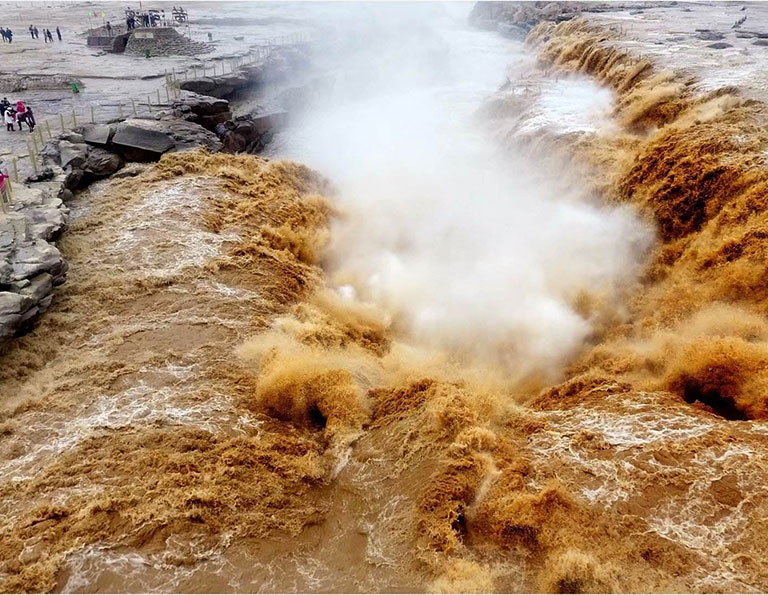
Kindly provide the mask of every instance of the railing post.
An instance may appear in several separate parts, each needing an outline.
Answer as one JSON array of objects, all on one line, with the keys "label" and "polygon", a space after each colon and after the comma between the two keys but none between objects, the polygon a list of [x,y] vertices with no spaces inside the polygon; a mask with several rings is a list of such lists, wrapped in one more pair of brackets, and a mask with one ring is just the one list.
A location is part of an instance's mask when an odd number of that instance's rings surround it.
[{"label": "railing post", "polygon": [[90,106],[91,118],[91,123],[95,123],[94,113],[94,109],[92,105]]},{"label": "railing post", "polygon": [[151,113],[152,112],[151,107],[151,97],[149,94],[147,97],[147,104],[149,113]]},{"label": "railing post", "polygon": [[137,110],[135,101],[133,98],[131,99],[133,108],[133,112],[136,117],[137,113]]},{"label": "railing post", "polygon": [[49,139],[52,138],[52,134],[50,125],[48,120],[46,118],[45,123],[49,138]]},{"label": "railing post", "polygon": [[60,118],[60,122],[62,131],[62,133],[66,131],[65,125],[64,118],[62,113],[59,114]]},{"label": "railing post", "polygon": [[18,159],[15,155],[13,158],[13,162],[14,180],[17,184],[18,182],[18,166],[17,161],[18,163]]},{"label": "railing post", "polygon": [[74,107],[72,111],[73,121],[73,128],[77,127],[76,113]]}]

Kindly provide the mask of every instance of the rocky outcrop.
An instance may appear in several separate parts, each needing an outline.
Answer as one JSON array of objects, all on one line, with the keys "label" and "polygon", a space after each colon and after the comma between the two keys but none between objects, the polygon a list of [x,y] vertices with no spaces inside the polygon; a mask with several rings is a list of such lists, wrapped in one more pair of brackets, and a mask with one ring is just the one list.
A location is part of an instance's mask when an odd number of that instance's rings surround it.
[{"label": "rocky outcrop", "polygon": [[287,117],[287,112],[272,112],[263,114],[240,116],[233,121],[228,121],[217,126],[216,131],[222,142],[225,151],[232,153],[244,152],[253,154],[261,152],[271,140],[274,133],[285,125]]},{"label": "rocky outcrop", "polygon": [[261,63],[243,66],[236,71],[222,75],[209,77],[205,76],[181,81],[179,86],[182,90],[217,98],[228,98],[243,90],[256,86],[283,79],[300,68],[305,66],[306,56],[298,50],[290,46],[286,46],[276,50],[268,59]]},{"label": "rocky outcrop", "polygon": [[232,115],[228,101],[226,100],[189,91],[182,91],[179,96],[171,103],[172,116],[198,124],[213,132],[218,124],[231,119]]},{"label": "rocky outcrop", "polygon": [[[482,28],[496,30],[506,36],[522,40],[532,28],[542,21],[548,21],[557,22],[569,20],[584,12],[601,12],[617,10],[624,8],[637,8],[638,2],[613,3],[603,2],[576,2],[550,1],[536,2],[514,1],[482,1],[475,4],[469,16],[470,24]],[[674,5],[675,1],[663,2],[645,2],[641,4],[643,8]]]},{"label": "rocky outcrop", "polygon": [[44,167],[37,175],[28,177],[24,184],[14,184],[14,202],[0,213],[0,349],[12,338],[31,329],[37,317],[50,306],[55,288],[66,280],[67,265],[53,242],[65,227],[68,213],[65,201],[70,199],[75,191],[85,187],[94,181],[116,174],[127,161],[157,159],[165,152],[203,146],[212,151],[222,150],[222,144],[214,134],[195,123],[176,117],[167,111],[148,119],[131,119],[106,125],[87,125],[61,135],[47,143],[41,152]]},{"label": "rocky outcrop", "polygon": [[30,187],[19,185],[14,186],[14,202],[7,213],[0,213],[0,347],[4,346],[11,337],[29,329],[38,315],[47,310],[53,298],[53,288],[63,283],[66,277],[67,265],[53,242],[64,227],[68,211],[61,199],[56,196],[64,178],[60,174],[57,179]]},{"label": "rocky outcrop", "polygon": [[[287,114],[281,111],[233,118],[228,100],[183,90],[168,109],[143,118],[126,119],[105,124],[90,124],[60,135],[46,144],[41,152],[44,168],[37,174],[14,186],[14,203],[0,214],[0,348],[12,337],[32,329],[36,318],[50,306],[55,288],[66,280],[67,265],[53,243],[65,226],[68,213],[65,203],[75,192],[96,180],[112,176],[135,175],[135,166],[124,167],[127,162],[156,160],[167,152],[203,147],[211,151],[260,152],[271,139],[273,131],[284,125]],[[289,51],[281,55],[274,55],[269,64],[251,67],[219,84],[239,88],[283,77],[290,62]]]}]

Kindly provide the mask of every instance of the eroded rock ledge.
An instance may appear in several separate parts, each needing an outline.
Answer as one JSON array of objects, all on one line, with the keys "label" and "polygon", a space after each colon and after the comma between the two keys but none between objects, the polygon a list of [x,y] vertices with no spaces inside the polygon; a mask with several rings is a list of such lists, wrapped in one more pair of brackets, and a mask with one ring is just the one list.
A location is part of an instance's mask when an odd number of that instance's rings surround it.
[{"label": "eroded rock ledge", "polygon": [[0,350],[12,339],[32,329],[36,320],[51,305],[54,288],[65,281],[68,266],[54,243],[65,227],[69,211],[66,205],[75,192],[98,180],[118,174],[127,163],[157,161],[164,153],[204,147],[211,152],[260,152],[270,140],[274,130],[285,122],[286,113],[279,112],[233,117],[228,100],[213,95],[221,95],[223,85],[233,90],[285,77],[299,57],[282,53],[262,65],[251,67],[247,72],[221,78],[211,90],[197,84],[203,94],[184,89],[177,98],[150,116],[117,120],[104,124],[89,124],[58,136],[47,143],[42,152],[43,170],[20,184],[14,184],[14,202],[6,212],[0,212]]}]

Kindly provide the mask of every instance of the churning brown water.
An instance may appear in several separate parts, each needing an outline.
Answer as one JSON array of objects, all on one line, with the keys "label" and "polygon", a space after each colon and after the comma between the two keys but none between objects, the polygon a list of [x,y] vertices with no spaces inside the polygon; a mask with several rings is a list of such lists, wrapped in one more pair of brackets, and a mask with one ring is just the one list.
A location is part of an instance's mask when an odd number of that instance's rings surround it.
[{"label": "churning brown water", "polygon": [[[768,367],[765,283],[766,108],[731,91],[701,96],[691,82],[615,49],[609,33],[574,22],[537,28],[527,51],[541,59],[537,89],[502,91],[482,107],[474,124],[489,127],[515,164],[536,163],[543,176],[518,177],[545,204],[535,221],[547,241],[527,240],[526,260],[495,258],[516,246],[504,239],[520,210],[508,211],[496,189],[478,179],[476,197],[466,203],[430,180],[443,175],[465,192],[479,167],[457,178],[435,168],[471,158],[463,152],[434,163],[423,145],[424,175],[375,180],[376,221],[362,221],[364,184],[327,166],[335,188],[318,173],[295,163],[199,152],[169,155],[130,178],[101,182],[74,199],[72,224],[60,244],[71,270],[51,312],[3,356],[0,431],[0,589],[6,591],[762,591],[768,586],[764,549],[768,463],[765,389]],[[542,126],[555,76],[589,75],[612,91],[612,106],[598,126]],[[412,212],[404,237],[387,235],[402,206],[386,198],[401,184]],[[438,189],[455,199],[435,211],[415,199]],[[597,273],[584,264],[605,249],[626,250],[616,264],[600,260]],[[472,276],[469,297],[438,265]],[[492,274],[475,274],[462,259],[467,252]],[[591,196],[556,197],[575,182]],[[397,159],[372,167],[404,173]],[[562,239],[568,254],[544,249]],[[486,222],[498,209],[500,232]],[[650,226],[659,231],[654,245],[645,234]],[[608,244],[580,236],[609,235]]]}]

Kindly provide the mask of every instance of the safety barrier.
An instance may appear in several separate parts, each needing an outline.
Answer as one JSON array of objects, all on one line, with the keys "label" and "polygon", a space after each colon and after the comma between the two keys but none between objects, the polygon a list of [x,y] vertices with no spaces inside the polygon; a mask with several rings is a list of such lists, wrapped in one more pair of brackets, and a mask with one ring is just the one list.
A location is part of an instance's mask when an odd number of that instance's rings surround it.
[{"label": "safety barrier", "polygon": [[[210,65],[193,66],[178,71],[174,68],[164,73],[164,83],[153,92],[142,98],[132,98],[124,104],[120,102],[116,105],[115,118],[122,119],[126,117],[151,114],[162,107],[168,107],[179,94],[181,81],[212,75],[217,76],[233,73],[242,68],[266,60],[277,48],[311,41],[310,35],[304,34],[293,34],[267,40],[267,43],[252,49],[243,56],[215,61],[211,60]],[[34,174],[39,173],[41,164],[40,153],[46,142],[56,136],[85,123],[96,123],[95,108],[91,106],[85,113],[79,113],[73,108],[70,112],[58,114],[58,119],[54,116],[38,121],[34,130],[27,141],[27,154],[11,154],[10,171],[5,172],[14,182],[19,183],[19,164],[28,161]]]}]

